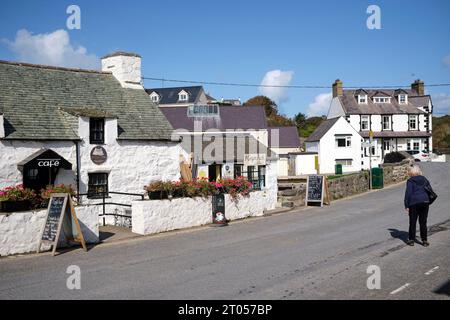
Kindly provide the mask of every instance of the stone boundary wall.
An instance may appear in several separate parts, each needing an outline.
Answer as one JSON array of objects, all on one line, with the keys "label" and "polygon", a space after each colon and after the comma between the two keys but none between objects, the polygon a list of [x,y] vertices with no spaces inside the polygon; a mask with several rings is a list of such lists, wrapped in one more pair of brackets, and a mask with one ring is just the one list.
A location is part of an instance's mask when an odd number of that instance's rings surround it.
[{"label": "stone boundary wall", "polygon": [[327,180],[331,200],[339,199],[351,196],[357,194],[367,192],[369,189],[369,172],[366,171],[353,174],[345,175],[341,177],[329,180]]},{"label": "stone boundary wall", "polygon": [[[36,252],[40,236],[45,223],[45,219],[47,211],[46,209],[32,211],[16,212],[7,215],[2,213],[0,216],[0,256],[5,256],[17,254]],[[76,206],[75,208],[82,232],[87,243],[99,243],[99,220],[98,216],[102,206]],[[42,251],[49,250],[50,247],[42,245]]]},{"label": "stone boundary wall", "polygon": [[[155,234],[168,231],[187,228],[204,225],[212,223],[212,203],[211,198],[181,198],[169,200],[154,200],[132,201],[132,232],[143,235]],[[229,195],[225,195],[225,217],[230,220],[235,220],[253,216],[262,216],[266,210],[274,209],[277,201],[275,193],[264,191],[254,191],[247,197],[239,197],[237,201],[233,201]]]},{"label": "stone boundary wall", "polygon": [[410,159],[406,159],[401,162],[397,163],[390,163],[382,164],[381,167],[383,168],[384,178],[384,186],[397,183],[408,179],[408,167],[414,164],[414,160]]},{"label": "stone boundary wall", "polygon": [[[341,177],[327,180],[331,200],[335,200],[366,192],[369,191],[369,171],[363,171],[357,173],[344,175]],[[408,179],[408,167],[414,164],[414,160],[406,159],[402,161],[402,162],[382,165],[384,177],[384,186],[398,183]],[[283,207],[291,207],[291,208],[303,206],[305,205],[306,192],[306,185],[294,189],[282,190],[278,192],[278,203]]]}]

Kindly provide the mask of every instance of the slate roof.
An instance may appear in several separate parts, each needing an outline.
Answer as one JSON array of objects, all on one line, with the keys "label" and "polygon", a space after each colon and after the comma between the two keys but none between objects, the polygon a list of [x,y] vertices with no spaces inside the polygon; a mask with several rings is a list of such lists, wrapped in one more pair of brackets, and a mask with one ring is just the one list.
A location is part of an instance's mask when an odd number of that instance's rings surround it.
[{"label": "slate roof", "polygon": [[341,118],[337,117],[336,118],[328,119],[323,121],[316,129],[305,141],[306,142],[312,142],[319,141],[331,128],[331,127]]},{"label": "slate roof", "polygon": [[267,124],[264,107],[262,106],[250,106],[246,107],[242,106],[219,106],[219,115],[215,116],[193,117],[188,117],[188,107],[162,107],[160,109],[169,121],[175,130],[180,129],[184,129],[190,131],[194,131],[194,121],[200,121],[202,125],[202,131],[210,129],[224,130],[229,129],[241,129],[245,130],[252,129],[267,129]]},{"label": "slate roof", "polygon": [[[269,127],[269,135],[268,139],[270,148],[271,147],[288,148],[296,148],[300,147],[300,141],[297,128],[298,127],[292,126],[288,127]],[[278,146],[275,145],[273,146],[271,141],[272,137],[272,131],[274,130],[278,130],[278,134],[279,138]]]},{"label": "slate roof", "polygon": [[[224,163],[228,162],[243,163],[245,154],[252,154],[256,153],[261,154],[266,154],[267,158],[271,159],[277,155],[265,145],[257,140],[252,135],[231,134],[209,137],[206,133],[204,138],[197,136],[198,139],[201,139],[201,143],[196,141],[192,136],[183,138],[183,139],[180,145],[187,153],[193,152],[198,155],[200,150],[195,150],[201,145],[202,159],[201,163]],[[221,142],[215,144],[215,139],[222,138]],[[197,162],[198,157],[195,157],[195,161]],[[214,148],[222,148],[217,150]]]},{"label": "slate roof", "polygon": [[421,107],[428,106],[431,98],[429,95],[425,95],[423,96],[409,96],[408,99],[414,105],[418,107]]},{"label": "slate roof", "polygon": [[[188,87],[181,87],[159,88],[154,88],[146,89],[146,91],[149,95],[153,92],[157,92],[160,98],[159,104],[175,104],[180,103],[184,104],[189,103],[196,103],[200,95],[203,90],[203,86],[190,86]],[[178,98],[179,98],[178,94],[183,90],[188,93],[188,101],[179,102]]]},{"label": "slate roof", "polygon": [[118,121],[119,139],[142,140],[170,140],[172,128],[157,106],[152,103],[144,90],[139,90],[122,88],[120,84],[111,73],[85,70],[53,67],[0,61],[0,113],[4,113],[5,131],[6,139],[45,140],[78,140],[78,120],[77,115],[92,115],[110,117],[116,117]]},{"label": "slate roof", "polygon": [[[423,131],[382,131],[380,132],[374,132],[374,138],[401,138],[420,137],[430,137],[432,133],[428,133]],[[369,138],[369,132],[367,131],[359,131],[360,135],[364,138]]]},{"label": "slate roof", "polygon": [[[368,94],[368,104],[359,104],[355,95],[355,90],[343,90],[343,95],[338,96],[346,114],[415,114],[426,113],[417,108],[428,104],[427,101],[424,105],[423,102],[430,97],[428,96],[421,96],[421,99],[415,98],[417,95],[416,91],[409,89],[404,90],[408,95],[408,104],[399,104],[395,96],[396,94],[395,90],[388,90],[384,89],[380,90],[375,89],[373,90],[365,90]],[[373,103],[372,96],[391,96],[391,103]]]}]

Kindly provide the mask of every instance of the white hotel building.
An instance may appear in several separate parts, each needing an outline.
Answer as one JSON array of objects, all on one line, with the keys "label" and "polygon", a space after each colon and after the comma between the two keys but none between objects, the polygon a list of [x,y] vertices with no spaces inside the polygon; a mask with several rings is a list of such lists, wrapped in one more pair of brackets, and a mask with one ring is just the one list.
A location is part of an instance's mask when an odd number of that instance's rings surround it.
[{"label": "white hotel building", "polygon": [[373,147],[361,147],[361,164],[363,169],[367,169],[369,165],[369,152],[372,152],[372,166],[376,166],[382,162],[386,154],[395,151],[417,150],[424,151],[432,151],[432,114],[433,108],[431,97],[424,94],[424,82],[417,80],[411,85],[411,89],[398,89],[394,90],[374,89],[343,90],[343,82],[337,79],[333,85],[333,96],[328,115],[328,119],[343,116],[351,125],[361,135],[365,142],[369,142],[369,132],[373,131]]}]

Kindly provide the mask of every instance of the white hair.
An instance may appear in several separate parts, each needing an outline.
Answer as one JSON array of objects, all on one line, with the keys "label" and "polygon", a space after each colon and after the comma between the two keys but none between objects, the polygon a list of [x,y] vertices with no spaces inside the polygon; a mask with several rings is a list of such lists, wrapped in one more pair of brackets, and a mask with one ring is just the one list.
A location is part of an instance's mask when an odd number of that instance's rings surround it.
[{"label": "white hair", "polygon": [[417,176],[422,175],[422,171],[418,165],[412,165],[409,169],[409,175],[412,176]]}]

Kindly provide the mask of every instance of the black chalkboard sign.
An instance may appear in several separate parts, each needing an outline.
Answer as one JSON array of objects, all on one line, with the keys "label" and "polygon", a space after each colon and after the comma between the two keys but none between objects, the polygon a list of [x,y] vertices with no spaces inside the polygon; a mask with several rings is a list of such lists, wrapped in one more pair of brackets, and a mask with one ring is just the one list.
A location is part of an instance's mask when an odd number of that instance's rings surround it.
[{"label": "black chalkboard sign", "polygon": [[59,196],[57,197],[52,197],[49,204],[48,213],[43,233],[42,234],[41,240],[53,242],[56,240],[62,214],[66,206],[66,202],[67,196]]},{"label": "black chalkboard sign", "polygon": [[324,189],[324,176],[318,175],[309,175],[307,181],[306,203],[311,202],[320,203],[321,207],[323,205]]},{"label": "black chalkboard sign", "polygon": [[80,243],[86,252],[87,250],[86,245],[81,230],[70,195],[61,193],[62,194],[52,194],[48,205],[47,214],[37,251],[39,254],[42,243],[52,245],[53,247],[53,256],[59,243],[59,242],[63,240],[68,244],[71,242]]}]

